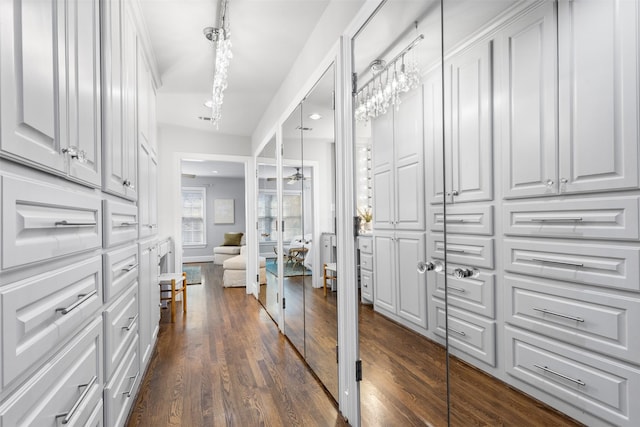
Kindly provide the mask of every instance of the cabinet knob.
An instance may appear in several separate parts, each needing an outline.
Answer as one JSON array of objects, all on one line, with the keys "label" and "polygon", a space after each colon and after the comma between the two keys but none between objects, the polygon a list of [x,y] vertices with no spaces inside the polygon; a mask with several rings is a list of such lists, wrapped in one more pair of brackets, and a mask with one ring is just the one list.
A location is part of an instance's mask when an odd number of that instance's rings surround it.
[{"label": "cabinet knob", "polygon": [[565,178],[561,178],[560,181],[561,184],[567,184],[568,182],[569,181]]},{"label": "cabinet knob", "polygon": [[417,264],[417,269],[418,273],[423,274],[428,271],[431,271],[435,269],[435,264],[432,262],[419,261]]},{"label": "cabinet knob", "polygon": [[68,155],[71,159],[76,160],[82,163],[86,162],[86,153],[84,150],[80,150],[76,147],[74,146],[70,146],[62,149],[62,153]]},{"label": "cabinet knob", "polygon": [[473,270],[466,268],[455,268],[453,272],[454,276],[455,277],[459,279],[466,278],[473,276],[474,273]]},{"label": "cabinet knob", "polygon": [[123,186],[129,188],[133,190],[135,187],[128,178],[123,181]]},{"label": "cabinet knob", "polygon": [[548,179],[546,182],[546,186],[550,188],[551,187],[553,186],[554,182],[552,179]]}]

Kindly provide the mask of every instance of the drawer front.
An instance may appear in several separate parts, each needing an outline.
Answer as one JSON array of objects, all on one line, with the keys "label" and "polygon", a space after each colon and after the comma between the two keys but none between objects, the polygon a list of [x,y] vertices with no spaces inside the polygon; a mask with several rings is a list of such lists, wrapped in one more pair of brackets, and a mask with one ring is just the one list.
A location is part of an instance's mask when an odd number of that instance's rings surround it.
[{"label": "drawer front", "polygon": [[360,275],[361,283],[361,291],[362,295],[370,301],[372,301],[373,283],[373,273],[361,270],[361,277]]},{"label": "drawer front", "polygon": [[[449,307],[448,312],[449,316],[448,321],[448,326],[449,330],[448,339],[449,346],[475,358],[491,366],[496,366],[496,353],[495,322],[485,319],[455,308]],[[433,297],[435,312],[435,320],[436,326],[434,333],[444,338],[446,334],[445,302]]]},{"label": "drawer front", "polygon": [[67,340],[84,322],[95,314],[102,304],[102,265],[100,255],[65,268],[24,280],[0,289],[2,345],[1,374],[3,388],[61,343]]},{"label": "drawer front", "polygon": [[364,237],[360,236],[358,239],[358,245],[359,249],[362,253],[366,253],[369,254],[373,253],[373,241],[371,237]]},{"label": "drawer front", "polygon": [[640,352],[640,342],[637,338],[636,329],[640,323],[640,299],[615,295],[597,290],[566,286],[545,279],[520,277],[507,274],[504,279],[507,291],[506,306],[506,320],[512,324],[582,347],[620,358],[636,364],[640,363],[638,356]]},{"label": "drawer front", "polygon": [[138,346],[138,338],[137,335],[127,350],[125,357],[117,368],[113,378],[105,387],[104,392],[106,419],[106,425],[110,427],[118,427],[123,426],[126,421],[129,409],[135,400],[136,394],[136,390],[141,380],[139,367]]},{"label": "drawer front", "polygon": [[134,205],[104,200],[104,233],[105,247],[112,247],[130,241],[136,240],[138,236],[138,208]]},{"label": "drawer front", "polygon": [[628,421],[640,419],[640,406],[635,403],[640,393],[640,371],[572,346],[562,344],[552,339],[548,339],[507,326],[505,332],[507,355],[506,369],[508,374],[540,390],[605,420],[618,425],[633,425]]},{"label": "drawer front", "polygon": [[59,427],[63,422],[63,417],[56,416],[67,413],[78,403],[77,410],[71,414],[67,425],[74,426],[99,425],[92,422],[102,403],[102,368],[101,361],[102,347],[101,322],[99,317],[85,329],[49,363],[9,399],[0,409],[0,426],[5,427],[24,425],[50,427]]},{"label": "drawer front", "polygon": [[52,259],[102,247],[101,199],[92,197],[87,197],[86,193],[80,193],[40,183],[3,176],[2,181],[2,269],[6,269]]},{"label": "drawer front", "polygon": [[570,243],[550,241],[533,241],[504,239],[505,262],[505,270],[518,273],[522,273],[536,276],[626,290],[640,293],[640,248],[636,247],[586,243],[582,242]]},{"label": "drawer front", "polygon": [[[494,218],[493,211],[494,207],[489,205],[484,206],[480,205],[467,206],[463,205],[452,205],[447,207],[447,213],[446,224],[448,233],[470,234],[483,235],[493,235],[494,231]],[[435,205],[430,207],[429,212],[429,221],[431,230],[443,233],[445,220],[444,215],[444,209],[442,205]]]},{"label": "drawer front", "polygon": [[360,260],[361,264],[361,268],[365,269],[369,271],[373,271],[373,256],[371,255],[363,254],[365,255],[361,255]]},{"label": "drawer front", "polygon": [[131,286],[137,280],[138,274],[138,254],[137,245],[133,244],[124,248],[105,253],[104,258],[104,269],[105,273],[104,288],[104,294],[105,302],[109,301],[125,289]]},{"label": "drawer front", "polygon": [[115,301],[104,313],[105,337],[105,378],[110,379],[116,367],[122,359],[132,339],[138,332],[138,312],[138,286],[133,286]]},{"label": "drawer front", "polygon": [[636,240],[640,239],[639,197],[616,197],[616,198],[580,200],[547,200],[543,203],[538,202],[505,204],[504,209],[504,233],[511,235],[589,239],[603,239]]},{"label": "drawer front", "polygon": [[[476,270],[476,274],[472,277],[460,279],[456,278],[453,274],[453,270],[460,266],[448,264],[446,282],[448,293],[448,301],[451,306],[460,308],[491,318],[495,318],[495,275],[490,273]],[[434,295],[444,300],[445,298],[445,272],[435,272],[435,286]]]},{"label": "drawer front", "polygon": [[[494,269],[494,249],[493,238],[464,236],[456,235],[449,235],[447,238],[447,261],[468,266],[485,267],[483,268]],[[444,259],[445,255],[444,247],[444,235],[441,233],[433,233],[431,238],[429,239],[431,243],[430,256],[434,258]]]}]

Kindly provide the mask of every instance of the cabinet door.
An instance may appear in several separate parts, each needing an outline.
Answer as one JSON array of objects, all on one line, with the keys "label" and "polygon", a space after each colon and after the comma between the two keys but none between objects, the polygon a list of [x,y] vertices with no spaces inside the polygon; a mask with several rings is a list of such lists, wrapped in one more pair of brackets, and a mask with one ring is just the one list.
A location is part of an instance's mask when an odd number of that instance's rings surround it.
[{"label": "cabinet door", "polygon": [[158,232],[158,224],[157,193],[157,173],[158,169],[157,158],[152,154],[149,159],[148,167],[149,169],[148,187],[149,223],[152,235],[156,235]]},{"label": "cabinet door", "polygon": [[77,157],[70,153],[68,157],[69,165],[69,176],[96,187],[101,185],[101,146],[100,71],[100,37],[99,4],[98,0],[70,2],[67,3],[67,36],[68,75],[69,147],[78,153]]},{"label": "cabinet door", "polygon": [[492,148],[493,144],[492,113],[493,106],[492,93],[492,41],[483,41],[452,58],[449,68],[451,87],[451,120],[452,172],[453,173],[452,190],[455,202],[493,200],[493,163]]},{"label": "cabinet door", "polygon": [[395,244],[396,248],[396,256],[395,263],[397,267],[396,281],[398,290],[398,315],[407,320],[423,328],[427,328],[427,314],[426,275],[418,273],[417,268],[417,262],[425,260],[425,233],[419,233],[397,232]]},{"label": "cabinet door", "polygon": [[378,234],[373,236],[374,248],[374,275],[375,279],[374,284],[374,304],[376,309],[380,308],[396,314],[396,292],[395,269],[395,247],[393,233]]},{"label": "cabinet door", "polygon": [[140,192],[138,203],[139,219],[139,237],[142,238],[150,235],[151,230],[150,226],[149,197],[150,193],[149,182],[149,171],[150,155],[148,146],[144,144],[139,144],[139,179],[138,181]]},{"label": "cabinet door", "polygon": [[150,270],[150,296],[147,302],[150,304],[151,316],[151,348],[157,339],[159,330],[159,324],[161,315],[160,308],[160,288],[158,279],[159,273],[159,259],[158,255],[159,253],[158,246],[155,244],[150,247],[150,256],[149,260]]},{"label": "cabinet door", "polygon": [[[437,70],[426,77],[423,85],[424,113],[424,132],[425,138],[426,156],[429,167],[426,172],[426,184],[428,191],[428,201],[433,204],[438,203],[443,203],[444,197],[444,164],[450,164],[450,149],[444,150],[444,139],[442,117],[443,112],[442,99],[442,78],[441,73]],[[452,179],[448,178],[446,182],[450,185]],[[447,174],[451,172],[450,168],[447,168]]]},{"label": "cabinet door", "polygon": [[501,106],[503,121],[503,185],[505,197],[523,197],[556,193],[558,188],[557,169],[557,113],[556,90],[557,83],[556,46],[557,38],[555,8],[553,2],[544,2],[543,4],[512,23],[501,31],[499,56],[501,64],[501,83],[500,96],[504,100]]},{"label": "cabinet door", "polygon": [[137,198],[137,154],[138,156],[136,123],[137,111],[136,105],[137,83],[137,37],[135,24],[133,20],[129,4],[125,1],[123,9],[122,34],[123,86],[123,137],[124,145],[125,197],[134,200]]},{"label": "cabinet door", "polygon": [[393,158],[394,160],[393,141],[393,114],[390,110],[388,113],[380,116],[371,122],[372,129],[373,197],[373,204],[372,208],[373,220],[373,226],[377,229],[393,229],[395,218],[394,183]]},{"label": "cabinet door", "polygon": [[66,167],[64,158],[61,154],[61,141],[66,141],[66,129],[61,127],[60,123],[66,123],[65,90],[60,84],[65,82],[64,10],[60,4],[33,0],[21,2],[3,2],[0,23],[0,61],[2,65],[0,72],[0,109],[2,113],[0,117],[0,148],[3,154],[19,160],[54,172],[63,173]]},{"label": "cabinet door", "polygon": [[560,192],[578,192],[628,188],[636,188],[638,184],[638,124],[640,95],[638,84],[640,40],[638,34],[640,30],[640,5],[637,1],[623,0],[600,1],[596,0],[562,1],[558,5],[559,72],[560,174]]},{"label": "cabinet door", "polygon": [[394,113],[394,124],[393,129],[394,133],[395,183],[395,229],[425,230],[424,186],[424,159],[423,94],[421,89],[415,89],[402,98],[402,102]]},{"label": "cabinet door", "polygon": [[[150,310],[150,267],[151,251],[150,247],[146,247],[140,244],[139,256],[140,258],[139,280],[138,284],[139,288],[139,332],[140,342],[139,340],[140,349],[139,353],[140,357],[140,366],[145,366],[151,354],[152,314]],[[157,305],[158,301],[154,301]]]},{"label": "cabinet door", "polygon": [[137,69],[137,106],[138,128],[138,133],[139,143],[150,143],[150,122],[149,118],[150,110],[149,100],[150,102],[149,72],[143,54],[143,50],[140,45],[138,48]]}]

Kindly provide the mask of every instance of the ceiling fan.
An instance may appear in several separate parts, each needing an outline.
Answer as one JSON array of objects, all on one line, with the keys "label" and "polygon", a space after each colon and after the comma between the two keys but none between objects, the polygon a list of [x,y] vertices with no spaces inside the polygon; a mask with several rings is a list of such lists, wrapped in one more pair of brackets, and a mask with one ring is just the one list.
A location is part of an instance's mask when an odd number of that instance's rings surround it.
[{"label": "ceiling fan", "polygon": [[[290,185],[294,184],[298,181],[305,180],[309,179],[303,175],[300,171],[301,167],[295,167],[296,172],[290,176],[284,177],[283,176],[283,180],[287,182],[286,183]],[[272,177],[271,178],[267,178],[267,181],[274,181],[278,178]]]}]

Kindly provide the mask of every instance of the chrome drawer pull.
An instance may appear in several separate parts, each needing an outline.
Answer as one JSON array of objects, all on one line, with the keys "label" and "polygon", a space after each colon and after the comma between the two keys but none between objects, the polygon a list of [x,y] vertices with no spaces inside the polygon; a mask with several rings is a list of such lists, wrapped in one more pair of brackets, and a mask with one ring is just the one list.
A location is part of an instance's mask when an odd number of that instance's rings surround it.
[{"label": "chrome drawer pull", "polygon": [[466,333],[462,331],[457,330],[453,328],[449,327],[448,330],[455,333],[460,335],[462,336],[466,336]]},{"label": "chrome drawer pull", "polygon": [[54,311],[58,312],[61,312],[62,316],[67,314],[79,306],[92,297],[97,294],[97,290],[94,290],[87,294],[79,294],[78,297],[82,299],[80,299],[66,308],[58,308]]},{"label": "chrome drawer pull", "polygon": [[452,286],[448,285],[446,287],[447,290],[452,290],[461,293],[465,293],[466,291],[465,289]]},{"label": "chrome drawer pull", "polygon": [[80,222],[70,222],[66,220],[61,220],[63,221],[57,221],[53,224],[56,226],[76,226],[74,227],[81,226],[96,226],[97,222],[82,223]]},{"label": "chrome drawer pull", "polygon": [[122,393],[123,395],[127,395],[127,397],[130,397],[136,382],[139,375],[139,371],[138,371],[135,376],[130,377],[128,378],[133,379],[130,389],[127,391]]},{"label": "chrome drawer pull", "polygon": [[97,380],[97,376],[93,376],[89,383],[81,385],[77,387],[85,387],[85,389],[69,411],[69,412],[58,415],[54,418],[64,417],[61,424],[68,424],[86,397]]},{"label": "chrome drawer pull", "polygon": [[138,222],[122,222],[116,227],[125,227],[138,225]]},{"label": "chrome drawer pull", "polygon": [[584,218],[578,217],[572,217],[574,218],[567,217],[563,218],[559,217],[555,218],[534,218],[530,219],[530,222],[551,223],[569,223],[582,222]]},{"label": "chrome drawer pull", "polygon": [[129,318],[130,322],[128,326],[125,326],[121,328],[125,330],[128,331],[129,331],[133,328],[139,316],[139,314],[137,314],[133,317],[131,317]]},{"label": "chrome drawer pull", "polygon": [[447,248],[446,250],[447,252],[456,253],[463,253],[461,254],[467,253],[466,250],[462,249],[457,249]]},{"label": "chrome drawer pull", "polygon": [[579,263],[566,261],[560,261],[544,259],[536,258],[532,258],[532,261],[535,261],[544,263],[557,264],[571,266],[579,267],[583,267],[584,265],[583,263]]},{"label": "chrome drawer pull", "polygon": [[463,223],[467,222],[463,219],[447,219],[446,222],[447,224],[452,223]]},{"label": "chrome drawer pull", "polygon": [[573,378],[560,373],[548,368],[548,367],[535,364],[534,365],[534,366],[544,371],[552,374],[567,380],[575,383],[581,386],[586,386],[586,383],[578,379]]},{"label": "chrome drawer pull", "polygon": [[124,268],[122,268],[122,271],[126,271],[129,272],[133,270],[139,266],[139,264],[137,263],[135,264],[131,264]]},{"label": "chrome drawer pull", "polygon": [[560,317],[572,320],[579,322],[583,322],[586,321],[582,318],[563,314],[545,309],[533,307],[532,309],[543,313]]}]

